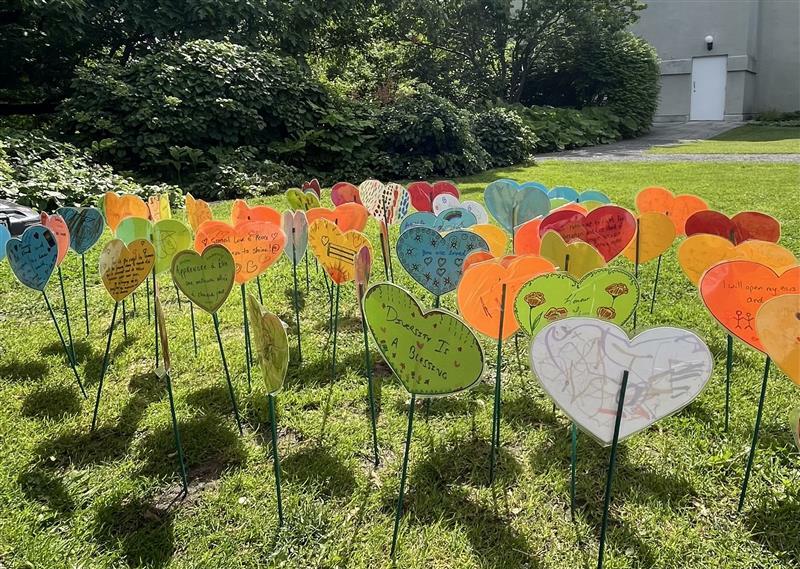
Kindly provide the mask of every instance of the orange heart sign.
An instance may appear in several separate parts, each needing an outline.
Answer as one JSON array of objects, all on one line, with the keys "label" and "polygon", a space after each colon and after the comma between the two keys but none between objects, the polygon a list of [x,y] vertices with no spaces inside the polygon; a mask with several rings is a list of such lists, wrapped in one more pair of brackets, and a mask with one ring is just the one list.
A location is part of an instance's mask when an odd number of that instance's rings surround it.
[{"label": "orange heart sign", "polygon": [[282,220],[281,214],[276,210],[268,206],[255,206],[251,208],[244,200],[238,199],[234,201],[231,214],[231,221],[234,226],[238,225],[243,222],[252,221],[268,222],[280,227]]},{"label": "orange heart sign", "polygon": [[533,254],[540,255],[541,240],[539,229],[543,218],[535,218],[523,224],[517,230],[514,239],[514,252],[518,254]]},{"label": "orange heart sign", "polygon": [[134,195],[126,195],[120,196],[113,192],[106,192],[104,196],[104,203],[103,208],[105,215],[107,224],[112,232],[116,231],[117,226],[122,219],[126,217],[136,217],[149,219],[149,210],[146,203],[140,198]]},{"label": "orange heart sign", "polygon": [[365,207],[358,203],[344,203],[332,209],[324,208],[313,208],[308,210],[306,214],[308,223],[311,224],[318,219],[326,219],[335,223],[340,230],[344,232],[352,230],[359,231],[363,231],[369,217],[369,213]]},{"label": "orange heart sign", "polygon": [[58,253],[56,263],[57,266],[61,264],[65,257],[69,249],[70,243],[70,238],[69,229],[65,221],[61,215],[51,215],[44,212],[40,213],[41,224],[50,230],[56,239]]},{"label": "orange heart sign", "polygon": [[99,261],[99,272],[105,287],[109,294],[116,302],[120,302],[132,293],[151,273],[155,262],[155,251],[153,245],[147,240],[137,240],[132,242],[127,246],[120,239],[113,239],[106,245],[101,253]]},{"label": "orange heart sign", "polygon": [[201,253],[208,246],[214,244],[223,244],[233,255],[236,266],[235,281],[239,284],[243,284],[256,277],[263,272],[277,260],[281,254],[286,243],[286,236],[279,226],[269,222],[259,221],[249,221],[233,226],[220,221],[207,221],[200,226],[195,237],[195,250]]},{"label": "orange heart sign", "polygon": [[720,263],[707,270],[701,278],[699,286],[701,298],[711,314],[728,332],[759,351],[765,352],[765,348],[758,335],[756,328],[756,316],[761,305],[776,296],[800,293],[800,266],[795,266],[779,274],[766,265],[748,260],[733,260]]},{"label": "orange heart sign", "polygon": [[676,196],[666,188],[660,187],[648,187],[638,193],[635,200],[637,209],[640,213],[653,212],[663,213],[670,218],[678,235],[685,235],[685,225],[688,218],[695,212],[708,209],[706,202],[697,196],[686,194]]},{"label": "orange heart sign", "polygon": [[764,347],[766,352],[779,368],[796,384],[800,387],[800,294],[786,294],[766,301],[759,309],[756,315],[756,332]]},{"label": "orange heart sign", "polygon": [[193,232],[197,232],[198,229],[203,222],[212,220],[213,216],[209,204],[203,200],[194,198],[191,194],[187,194],[185,202],[187,218]]},{"label": "orange heart sign", "polygon": [[745,242],[737,246],[733,245],[728,239],[710,234],[696,234],[683,241],[678,249],[678,261],[683,271],[692,283],[697,284],[705,271],[719,262],[738,259],[755,261],[771,268],[779,272],[796,264],[797,260],[793,253],[781,246],[771,242],[751,240]]},{"label": "orange heart sign", "polygon": [[[466,321],[474,328],[490,338],[497,339],[500,334],[504,340],[520,329],[514,315],[514,303],[518,292],[521,287],[536,276],[545,273],[553,272],[555,268],[552,263],[540,257],[529,255],[515,257],[509,262],[504,262],[504,258],[485,261],[469,266],[464,272],[458,287],[457,300],[460,312]],[[503,284],[506,288],[502,332],[500,328],[501,301]]]},{"label": "orange heart sign", "polygon": [[[637,223],[638,240],[636,234],[622,254],[632,262],[642,264],[646,263],[660,256],[670,248],[676,236],[675,228],[669,217],[659,212],[647,212],[639,215]],[[637,244],[638,246],[638,257],[637,254]]]},{"label": "orange heart sign", "polygon": [[606,262],[602,255],[591,245],[582,241],[577,241],[567,244],[556,231],[548,231],[542,238],[540,250],[540,255],[551,262],[561,270],[579,279],[592,270],[605,266]]},{"label": "orange heart sign", "polygon": [[355,255],[365,246],[372,251],[370,242],[364,234],[353,230],[344,233],[332,222],[324,218],[315,220],[309,227],[309,245],[318,260],[335,284],[341,284],[353,280],[355,276]]},{"label": "orange heart sign", "polygon": [[468,230],[482,237],[487,244],[493,257],[501,257],[505,252],[508,240],[507,234],[503,230],[496,226],[491,224],[479,224],[468,227]]}]

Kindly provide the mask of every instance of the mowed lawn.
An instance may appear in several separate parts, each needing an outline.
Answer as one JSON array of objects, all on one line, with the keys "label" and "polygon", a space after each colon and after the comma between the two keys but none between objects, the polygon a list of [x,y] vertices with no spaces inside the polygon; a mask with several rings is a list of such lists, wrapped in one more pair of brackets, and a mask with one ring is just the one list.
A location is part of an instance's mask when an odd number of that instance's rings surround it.
[{"label": "mowed lawn", "polygon": [[[379,429],[382,465],[372,468],[361,328],[352,283],[342,287],[336,377],[332,379],[327,297],[320,274],[311,262],[309,290],[301,271],[303,363],[296,360],[289,263],[283,258],[261,278],[265,305],[290,324],[292,359],[284,390],[278,397],[279,452],[282,458],[285,526],[278,530],[266,397],[256,368],[249,390],[244,367],[241,298],[236,288],[220,313],[224,342],[245,423],[245,436],[239,436],[231,412],[210,317],[196,310],[199,353],[194,356],[188,306],[178,306],[175,291],[165,274],[160,279],[170,341],[177,412],[189,467],[190,494],[183,502],[170,505],[180,488],[165,385],[153,374],[153,328],[148,322],[144,289],[137,294],[136,316],[129,314],[126,341],[117,327],[96,432],[89,433],[93,403],[80,397],[41,296],[17,284],[5,262],[0,272],[0,567],[83,567],[387,567],[409,398],[372,349],[376,375],[381,378]],[[705,338],[716,358],[716,369],[705,391],[687,409],[620,444],[605,563],[608,568],[796,568],[800,562],[800,458],[788,426],[789,409],[800,405],[800,391],[774,367],[771,373],[760,441],[746,506],[740,515],[735,512],[755,415],[764,356],[736,342],[731,429],[723,433],[725,337],[677,266],[674,246],[664,260],[654,314],[648,313],[655,265],[642,266],[639,326],[675,325],[693,328]],[[569,421],[552,407],[528,369],[526,338],[504,346],[502,440],[498,481],[487,488],[495,345],[482,337],[488,362],[483,382],[469,393],[434,401],[427,412],[420,405],[413,434],[405,514],[401,526],[397,566],[415,568],[554,568],[595,566],[608,453],[582,433],[578,443],[578,518],[572,523],[569,511]],[[498,177],[603,189],[622,206],[632,207],[636,191],[648,185],[664,185],[678,193],[693,192],[729,215],[748,208],[764,211],[783,221],[783,245],[800,254],[800,206],[797,199],[800,170],[796,164],[632,163],[548,162],[544,165],[495,171],[459,181],[467,198],[480,199],[484,184]],[[94,396],[113,304],[96,273],[99,253],[109,233],[88,255],[91,333],[86,337],[81,314],[80,261],[72,252],[63,266],[80,374]],[[394,258],[395,276],[429,306],[433,299],[410,281]],[[57,312],[61,306],[56,278],[47,290]],[[283,196],[254,200],[284,209]],[[215,215],[226,218],[230,203],[215,205]],[[370,221],[369,234],[377,244],[377,228]],[[456,306],[452,294],[442,300],[447,308]],[[383,272],[379,261],[372,272],[376,281]],[[631,268],[624,259],[612,265]]]},{"label": "mowed lawn", "polygon": [[699,140],[676,145],[654,147],[649,152],[659,154],[800,154],[800,127],[765,126],[748,124],[724,132],[708,140]]}]

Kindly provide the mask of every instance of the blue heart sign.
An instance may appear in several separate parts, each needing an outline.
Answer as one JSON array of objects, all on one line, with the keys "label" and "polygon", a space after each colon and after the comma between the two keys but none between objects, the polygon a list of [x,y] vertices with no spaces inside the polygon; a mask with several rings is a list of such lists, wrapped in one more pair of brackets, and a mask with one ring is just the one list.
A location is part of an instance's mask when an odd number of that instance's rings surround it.
[{"label": "blue heart sign", "polygon": [[42,225],[35,225],[27,228],[20,238],[11,238],[6,245],[8,260],[14,274],[23,285],[38,291],[43,291],[56,265],[58,253],[58,247],[55,237],[51,231]]},{"label": "blue heart sign", "polygon": [[92,207],[62,207],[57,210],[58,214],[62,216],[68,226],[70,238],[70,246],[76,253],[83,254],[91,248],[100,238],[104,230],[105,222],[102,214],[99,209]]},{"label": "blue heart sign", "polygon": [[427,212],[416,212],[409,215],[405,218],[401,224],[401,233],[413,227],[427,227],[442,232],[450,231],[470,227],[477,223],[477,219],[473,213],[465,209],[459,207],[444,210],[437,215]]},{"label": "blue heart sign", "polygon": [[548,214],[550,210],[550,202],[547,194],[537,187],[521,185],[511,180],[498,180],[488,185],[484,192],[485,204],[490,213],[505,230],[512,234],[517,227],[534,218]]}]

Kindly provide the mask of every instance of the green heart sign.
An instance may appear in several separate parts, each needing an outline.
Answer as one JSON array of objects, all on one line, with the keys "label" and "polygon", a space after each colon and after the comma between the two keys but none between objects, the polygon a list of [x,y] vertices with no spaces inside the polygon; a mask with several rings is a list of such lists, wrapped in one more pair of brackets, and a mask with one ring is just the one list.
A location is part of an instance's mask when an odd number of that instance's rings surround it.
[{"label": "green heart sign", "polygon": [[593,317],[620,325],[627,321],[633,313],[638,303],[639,289],[635,277],[628,272],[620,269],[600,268],[586,274],[582,279],[578,280],[566,273],[550,273],[539,276],[531,280],[520,289],[515,299],[514,310],[516,318],[522,329],[532,336],[536,335],[538,331],[551,322],[572,316]]},{"label": "green heart sign", "polygon": [[252,330],[253,350],[260,365],[267,393],[273,395],[281,390],[288,369],[289,353],[288,337],[284,323],[274,314],[266,310],[256,299],[252,294],[248,294],[248,311]]},{"label": "green heart sign", "polygon": [[286,191],[285,196],[286,194],[287,201],[292,210],[308,211],[310,209],[320,207],[320,202],[318,197],[314,191],[306,191],[304,192],[295,188],[293,188]]},{"label": "green heart sign", "polygon": [[409,393],[425,397],[442,396],[468,389],[478,382],[483,370],[484,357],[482,349],[473,332],[462,320],[445,310],[437,309],[424,313],[416,299],[403,289],[390,283],[381,283],[371,287],[365,294],[363,302],[364,314],[369,328],[384,359]]},{"label": "green heart sign", "polygon": [[170,269],[174,257],[178,252],[191,248],[193,244],[193,239],[190,229],[182,222],[176,219],[165,219],[157,222],[153,226],[153,232],[152,243],[156,251],[156,257],[155,270],[157,274]]},{"label": "green heart sign", "polygon": [[172,263],[172,276],[173,280],[180,290],[196,305],[212,315],[220,308],[227,298],[234,283],[235,269],[235,263],[232,254],[221,244],[207,246],[201,255],[191,250],[184,250],[175,254]]}]

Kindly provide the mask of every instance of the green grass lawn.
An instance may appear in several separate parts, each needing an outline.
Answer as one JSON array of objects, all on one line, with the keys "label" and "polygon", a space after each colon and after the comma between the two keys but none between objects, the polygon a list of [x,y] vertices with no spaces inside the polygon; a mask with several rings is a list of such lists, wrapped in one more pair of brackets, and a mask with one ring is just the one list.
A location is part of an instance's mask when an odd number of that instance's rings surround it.
[{"label": "green grass lawn", "polygon": [[[284,391],[277,397],[286,525],[278,531],[266,398],[256,370],[251,391],[245,377],[240,297],[236,289],[220,312],[222,331],[245,425],[245,435],[239,436],[231,413],[210,317],[196,310],[200,350],[194,356],[188,306],[180,307],[166,275],[161,280],[172,358],[177,412],[189,466],[190,494],[183,503],[169,505],[180,489],[165,386],[153,374],[153,329],[148,322],[143,289],[137,295],[137,314],[128,316],[126,341],[117,327],[96,433],[90,434],[92,404],[80,398],[41,296],[18,285],[4,262],[0,269],[0,567],[388,567],[395,499],[398,491],[408,397],[373,350],[376,372],[382,381],[379,427],[382,465],[373,471],[360,324],[352,284],[342,288],[337,376],[332,379],[325,289],[312,261],[309,290],[302,286],[303,364],[297,365],[295,349]],[[773,368],[748,501],[741,516],[735,510],[750,441],[764,357],[736,343],[731,429],[723,433],[725,337],[677,266],[674,247],[664,259],[655,313],[648,314],[655,264],[642,267],[643,300],[639,326],[678,325],[696,329],[707,341],[718,364],[709,385],[692,406],[620,444],[606,555],[608,568],[795,568],[800,562],[800,458],[787,425],[789,409],[800,405],[800,390]],[[467,394],[437,400],[417,414],[398,554],[398,567],[555,568],[595,566],[608,452],[581,433],[579,437],[577,521],[569,517],[569,421],[553,409],[527,367],[525,340],[520,340],[518,354],[512,341],[504,348],[502,442],[498,481],[487,488],[493,371],[488,366],[482,383]],[[485,183],[500,176],[603,189],[619,203],[631,207],[637,189],[654,184],[697,194],[728,214],[755,207],[784,221],[783,245],[800,254],[800,207],[796,198],[799,168],[792,164],[587,163],[551,162],[491,172],[460,181],[467,198],[480,199]],[[86,338],[81,319],[80,260],[71,253],[63,265],[80,372],[90,390],[96,390],[112,303],[95,272],[102,243],[88,254],[91,332]],[[291,270],[284,258],[261,277],[266,306],[291,324]],[[409,280],[395,258],[395,275],[427,304],[433,300]],[[57,310],[61,307],[56,279],[47,290]],[[488,363],[496,359],[494,343],[483,337]],[[283,210],[283,196],[259,200]],[[216,205],[214,214],[225,217],[231,204]],[[454,308],[452,294],[443,305]]]},{"label": "green grass lawn", "polygon": [[702,140],[671,146],[661,146],[652,148],[649,152],[661,154],[800,154],[800,127],[784,127],[749,125],[745,125],[722,133],[708,140]]}]

